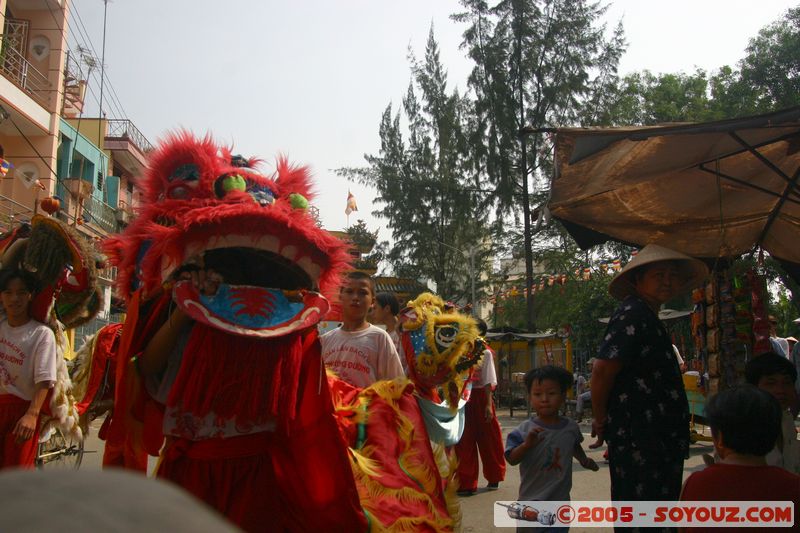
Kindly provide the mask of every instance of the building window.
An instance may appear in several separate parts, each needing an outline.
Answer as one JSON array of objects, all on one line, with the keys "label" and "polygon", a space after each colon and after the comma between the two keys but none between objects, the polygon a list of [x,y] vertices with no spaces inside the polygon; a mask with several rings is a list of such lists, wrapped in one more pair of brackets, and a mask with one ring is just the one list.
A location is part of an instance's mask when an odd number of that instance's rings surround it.
[{"label": "building window", "polygon": [[102,172],[98,172],[97,175],[97,190],[101,192],[103,191],[104,183],[104,177]]}]

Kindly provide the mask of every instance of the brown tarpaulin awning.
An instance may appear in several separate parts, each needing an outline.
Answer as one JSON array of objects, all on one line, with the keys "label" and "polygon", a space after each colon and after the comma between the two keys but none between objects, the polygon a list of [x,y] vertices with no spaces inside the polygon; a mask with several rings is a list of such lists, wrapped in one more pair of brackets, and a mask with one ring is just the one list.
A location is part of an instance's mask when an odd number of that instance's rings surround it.
[{"label": "brown tarpaulin awning", "polygon": [[697,257],[709,258],[738,256],[760,246],[782,262],[797,280],[800,267],[800,106],[764,115],[716,122],[629,128],[562,128],[555,131],[556,166],[549,209],[565,226],[583,249],[611,239],[640,246],[655,242]]},{"label": "brown tarpaulin awning", "polygon": [[[692,314],[692,310],[683,311],[670,309],[661,309],[658,314],[658,318],[662,321],[668,321],[686,317]],[[610,317],[604,317],[599,319],[599,322],[606,324],[610,323]]]}]

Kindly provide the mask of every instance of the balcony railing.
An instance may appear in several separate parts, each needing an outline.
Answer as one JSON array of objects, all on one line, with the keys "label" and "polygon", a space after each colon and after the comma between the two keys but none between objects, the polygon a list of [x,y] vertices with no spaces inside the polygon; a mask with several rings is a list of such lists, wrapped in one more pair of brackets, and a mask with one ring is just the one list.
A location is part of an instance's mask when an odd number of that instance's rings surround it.
[{"label": "balcony railing", "polygon": [[71,118],[80,115],[84,109],[85,97],[87,85],[81,65],[77,59],[68,51],[66,55],[64,71],[65,76],[64,81],[64,92],[63,115]]},{"label": "balcony railing", "polygon": [[35,100],[44,106],[47,106],[51,85],[47,77],[43,74],[27,61],[23,55],[3,39],[0,47],[0,70],[3,75],[27,93]]},{"label": "balcony railing", "polygon": [[85,81],[85,76],[79,60],[75,57],[71,51],[67,51],[66,55],[64,69],[66,80]]},{"label": "balcony railing", "polygon": [[33,215],[32,209],[4,196],[0,196],[0,232],[5,232],[10,230],[19,223],[25,221],[30,221]]},{"label": "balcony railing", "polygon": [[108,125],[106,136],[107,139],[120,139],[127,140],[134,144],[144,155],[154,148],[139,129],[128,119],[110,119],[107,121]]},{"label": "balcony railing", "polygon": [[98,277],[103,280],[112,283],[116,281],[117,277],[117,266],[108,266],[110,267],[103,268],[98,270]]},{"label": "balcony railing", "polygon": [[110,233],[115,233],[118,229],[116,217],[116,210],[107,204],[90,196],[83,201],[83,213],[89,216],[89,222],[93,223]]}]

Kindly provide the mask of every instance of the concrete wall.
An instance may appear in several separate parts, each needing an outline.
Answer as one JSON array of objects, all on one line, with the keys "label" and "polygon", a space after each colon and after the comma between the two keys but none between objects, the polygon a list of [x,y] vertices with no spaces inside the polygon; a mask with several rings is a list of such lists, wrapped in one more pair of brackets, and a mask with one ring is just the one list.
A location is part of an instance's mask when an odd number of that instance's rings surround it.
[{"label": "concrete wall", "polygon": [[[24,54],[31,65],[48,78],[50,88],[47,92],[47,97],[44,107],[2,76],[0,81],[5,89],[0,94],[0,101],[19,112],[14,119],[14,123],[26,132],[27,140],[13,128],[6,128],[0,139],[5,151],[5,156],[17,169],[26,164],[35,166],[38,171],[40,181],[47,188],[44,192],[35,187],[27,188],[14,171],[10,172],[0,187],[0,193],[18,203],[33,208],[35,200],[55,193],[55,178],[53,174],[57,165],[58,136],[60,119],[58,113],[63,95],[65,51],[66,47],[66,0],[61,2],[62,8],[48,8],[42,3],[18,3],[13,0],[0,0],[0,29],[5,22],[6,8],[10,9],[15,18],[29,21],[28,44]],[[39,60],[32,52],[32,45],[38,41],[44,42],[50,50]],[[36,10],[25,9],[26,4],[42,7]],[[34,131],[42,131],[38,136]],[[32,123],[37,129],[30,128]]]},{"label": "concrete wall", "polygon": [[[44,156],[51,153],[52,136],[27,137],[34,147],[33,149],[22,136],[2,136],[2,142],[6,159],[12,162],[15,167],[5,176],[0,187],[0,194],[33,210],[35,198],[49,196],[54,189],[55,183],[45,163],[35,155],[34,149]],[[32,165],[37,169],[42,183],[49,190],[43,191],[36,187],[27,188],[24,183],[17,175],[17,170]],[[55,157],[47,161],[55,167]]]}]

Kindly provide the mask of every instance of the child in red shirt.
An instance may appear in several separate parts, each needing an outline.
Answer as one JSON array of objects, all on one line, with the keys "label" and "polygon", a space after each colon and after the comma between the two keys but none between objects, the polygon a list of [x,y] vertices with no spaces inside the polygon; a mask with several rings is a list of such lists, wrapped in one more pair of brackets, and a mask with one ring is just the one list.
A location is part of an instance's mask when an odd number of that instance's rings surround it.
[{"label": "child in red shirt", "polygon": [[[780,432],[781,410],[777,400],[768,393],[750,385],[746,385],[726,390],[710,398],[705,410],[706,417],[711,428],[714,445],[721,461],[689,476],[684,484],[681,496],[681,501],[792,501],[794,505],[795,527],[797,527],[800,508],[800,476],[788,472],[778,467],[766,465],[765,455],[773,448]],[[716,528],[693,528],[685,530],[693,533],[714,530]]]}]

